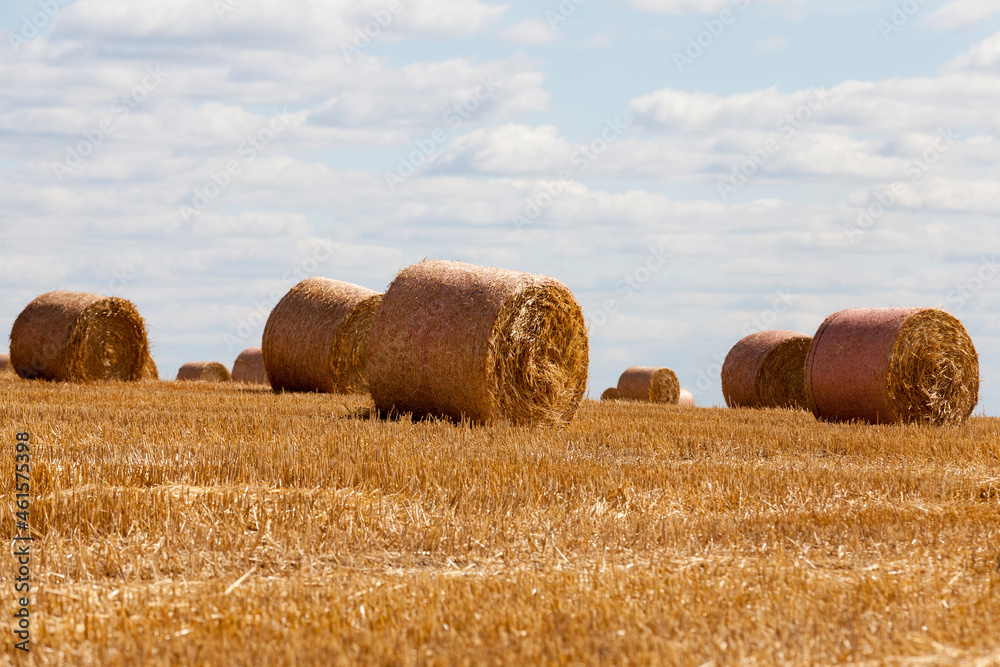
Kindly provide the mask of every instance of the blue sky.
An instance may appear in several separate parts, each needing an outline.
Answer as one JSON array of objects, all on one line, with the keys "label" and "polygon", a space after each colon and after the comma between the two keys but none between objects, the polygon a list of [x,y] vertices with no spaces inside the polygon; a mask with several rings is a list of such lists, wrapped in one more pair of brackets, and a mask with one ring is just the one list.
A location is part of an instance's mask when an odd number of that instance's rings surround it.
[{"label": "blue sky", "polygon": [[814,332],[827,315],[849,306],[943,306],[964,321],[980,352],[983,380],[980,412],[1000,415],[999,265],[1000,1],[831,2],[800,0],[595,0],[529,3],[464,0],[363,0],[359,1],[179,0],[149,5],[118,0],[9,0],[0,12],[0,330],[8,331],[18,312],[39,292],[66,289],[118,295],[135,301],[150,325],[156,359],[165,378],[190,359],[231,362],[242,348],[258,344],[269,307],[302,276],[321,275],[383,290],[400,268],[425,257],[460,260],[553,275],[572,287],[591,325],[591,396],[598,396],[629,365],[669,365],[703,405],[722,404],[718,365],[738,338],[762,327]]}]

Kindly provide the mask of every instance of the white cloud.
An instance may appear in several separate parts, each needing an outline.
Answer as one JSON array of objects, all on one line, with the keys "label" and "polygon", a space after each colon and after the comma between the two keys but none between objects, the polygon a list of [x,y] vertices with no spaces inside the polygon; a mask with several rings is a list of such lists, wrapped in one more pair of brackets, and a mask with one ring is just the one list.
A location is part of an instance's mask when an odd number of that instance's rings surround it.
[{"label": "white cloud", "polygon": [[952,0],[934,12],[928,17],[928,24],[933,27],[944,30],[951,30],[967,28],[995,14],[1000,13],[1000,0]]},{"label": "white cloud", "polygon": [[385,0],[332,0],[320,3],[309,0],[291,0],[287,2],[253,2],[233,3],[180,0],[143,7],[125,0],[80,0],[58,14],[53,22],[55,39],[100,39],[107,49],[151,53],[167,44],[180,45],[201,51],[210,51],[224,45],[248,49],[336,52],[359,35],[374,39],[395,35],[416,35],[443,39],[473,34],[505,12],[507,7],[487,5],[476,0],[410,0],[400,4],[401,11],[391,12]]},{"label": "white cloud", "polygon": [[549,44],[555,41],[557,35],[556,31],[549,27],[545,22],[537,20],[532,20],[520,23],[499,33],[500,37],[508,41],[524,44],[538,45]]},{"label": "white cloud", "polygon": [[[623,0],[624,4],[633,8],[650,12],[677,15],[700,15],[716,13],[726,9],[745,10],[751,6],[751,0]],[[800,4],[803,0],[764,0],[763,4],[794,5]]]}]

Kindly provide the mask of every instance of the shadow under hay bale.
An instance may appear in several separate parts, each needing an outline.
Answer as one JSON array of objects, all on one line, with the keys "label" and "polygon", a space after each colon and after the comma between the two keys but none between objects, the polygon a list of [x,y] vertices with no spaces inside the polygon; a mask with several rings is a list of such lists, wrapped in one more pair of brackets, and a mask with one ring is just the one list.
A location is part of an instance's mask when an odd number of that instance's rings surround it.
[{"label": "shadow under hay bale", "polygon": [[942,310],[926,308],[865,308],[840,311],[827,318],[814,336],[806,361],[805,382],[809,406],[817,418],[832,421],[862,420],[872,423],[926,423],[939,425],[966,421],[979,401],[979,361],[973,342],[959,320]]},{"label": "shadow under hay bale", "polygon": [[222,364],[218,362],[201,362],[188,362],[179,369],[176,381],[231,382],[231,375],[227,368]]},{"label": "shadow under hay bale", "polygon": [[406,421],[414,423],[439,422],[443,421],[451,423],[455,423],[459,421],[445,415],[417,414],[409,412],[401,412],[394,410],[382,410],[372,407],[363,407],[352,410],[342,418],[366,421],[397,422]]},{"label": "shadow under hay bale", "polygon": [[777,408],[808,409],[805,386],[805,363],[812,337],[799,332],[782,330],[772,330],[752,334],[739,341],[729,352],[724,362],[721,375],[723,395],[729,408]]},{"label": "shadow under hay bale", "polygon": [[141,379],[144,361],[148,355],[148,344],[145,323],[132,303],[123,299],[76,292],[56,291],[38,296],[19,314],[12,327],[10,353],[11,363],[21,378],[73,382],[112,380],[135,381]]},{"label": "shadow under hay bale", "polygon": [[391,284],[378,311],[372,331],[369,381],[372,397],[379,410],[395,410],[422,415],[436,415],[482,423],[501,419],[515,423],[569,423],[585,393],[589,360],[589,344],[582,310],[569,289],[555,278],[451,261],[424,261],[402,270]]},{"label": "shadow under hay bale", "polygon": [[264,362],[262,348],[256,347],[246,349],[240,353],[234,362],[232,372],[232,382],[262,385],[271,385],[269,380]]},{"label": "shadow under hay bale", "polygon": [[607,389],[602,393],[600,401],[605,401],[620,400],[620,395],[617,389],[613,387]]},{"label": "shadow under hay bale", "polygon": [[305,279],[292,288],[273,309],[265,326],[262,345],[263,360],[271,386],[276,390],[336,393],[363,393],[368,390],[367,371],[370,332],[382,295],[360,286],[324,278],[315,277]]},{"label": "shadow under hay bale", "polygon": [[628,368],[619,378],[617,389],[622,400],[627,400],[660,403],[677,404],[680,396],[680,383],[674,371],[668,368],[642,367],[636,367]]}]

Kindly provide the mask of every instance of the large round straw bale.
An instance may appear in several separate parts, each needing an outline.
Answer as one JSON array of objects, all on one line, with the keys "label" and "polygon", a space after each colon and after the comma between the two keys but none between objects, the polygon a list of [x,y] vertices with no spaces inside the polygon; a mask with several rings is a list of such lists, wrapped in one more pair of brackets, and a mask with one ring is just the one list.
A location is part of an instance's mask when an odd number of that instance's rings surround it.
[{"label": "large round straw bale", "polygon": [[371,327],[382,296],[364,287],[319,277],[302,280],[282,298],[272,311],[265,326],[262,347],[263,361],[272,387],[276,390],[325,392],[330,393],[362,393],[367,391],[368,350]]},{"label": "large round straw bale", "polygon": [[232,381],[241,383],[266,385],[270,384],[265,367],[262,348],[256,347],[246,349],[240,353],[234,362],[232,372]]},{"label": "large round straw bale", "polygon": [[149,354],[146,355],[142,370],[142,380],[159,380],[159,373],[158,368],[155,362]]},{"label": "large round straw bale", "polygon": [[503,419],[513,423],[568,423],[574,415],[586,389],[589,360],[589,342],[582,310],[568,287],[551,277],[449,261],[424,261],[402,270],[391,284],[378,311],[372,331],[369,383],[376,408],[484,422]]},{"label": "large round straw bale", "polygon": [[148,346],[145,323],[132,303],[124,299],[77,292],[55,291],[38,296],[19,314],[12,327],[10,352],[12,365],[22,378],[77,382],[104,380],[140,380]]},{"label": "large round straw bale", "polygon": [[807,409],[804,374],[806,357],[811,340],[808,335],[794,331],[772,330],[752,334],[739,341],[729,352],[724,362],[721,375],[723,396],[730,408],[780,408]]},{"label": "large round straw bale", "polygon": [[606,389],[601,396],[601,401],[620,400],[620,395],[616,387]]},{"label": "large round straw bale", "polygon": [[685,388],[681,388],[679,393],[678,404],[679,406],[688,407],[696,407],[696,402],[693,393],[689,390]]},{"label": "large round straw bale", "polygon": [[959,320],[942,310],[925,308],[865,308],[840,311],[827,318],[816,333],[806,359],[805,382],[809,406],[817,418],[833,421],[862,420],[872,423],[924,422],[937,425],[965,421],[978,403],[979,383],[978,355],[971,339]]},{"label": "large round straw bale", "polygon": [[10,355],[7,353],[0,353],[0,374],[5,373],[15,373],[12,365],[10,362]]},{"label": "large round straw bale", "polygon": [[617,388],[621,398],[627,400],[677,404],[680,393],[680,383],[674,371],[668,368],[646,367],[631,367],[620,376]]},{"label": "large round straw bale", "polygon": [[190,362],[186,363],[178,370],[177,381],[229,382],[232,379],[230,373],[224,365],[218,362]]}]

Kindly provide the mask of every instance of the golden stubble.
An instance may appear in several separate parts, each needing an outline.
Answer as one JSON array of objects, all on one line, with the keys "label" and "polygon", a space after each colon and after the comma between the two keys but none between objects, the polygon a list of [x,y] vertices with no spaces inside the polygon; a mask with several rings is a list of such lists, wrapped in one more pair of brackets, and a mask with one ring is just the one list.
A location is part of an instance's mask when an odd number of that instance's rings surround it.
[{"label": "golden stubble", "polygon": [[[936,663],[996,664],[1000,657],[1000,420],[980,417],[950,428],[819,423],[806,411],[695,409],[653,404],[583,401],[572,424],[558,429],[372,418],[367,397],[329,394],[281,394],[248,386],[158,382],[73,385],[7,379],[0,383],[2,537],[13,538],[14,432],[30,430],[33,448],[32,654],[24,664],[436,664],[629,662],[643,664],[904,663],[916,658]],[[14,610],[14,558],[4,555],[0,615]]]}]

